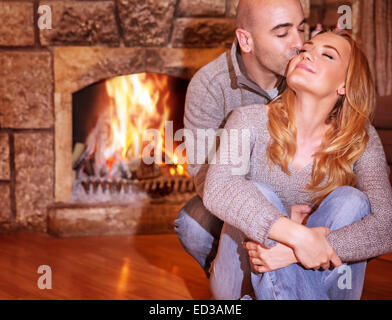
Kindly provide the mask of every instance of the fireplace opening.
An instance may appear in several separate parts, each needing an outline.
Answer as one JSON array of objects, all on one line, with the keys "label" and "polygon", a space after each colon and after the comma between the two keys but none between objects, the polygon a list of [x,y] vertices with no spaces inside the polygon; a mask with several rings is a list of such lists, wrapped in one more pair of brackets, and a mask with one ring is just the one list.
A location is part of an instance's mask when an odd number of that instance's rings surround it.
[{"label": "fireplace opening", "polygon": [[138,73],[110,78],[84,88],[72,95],[72,131],[73,135],[72,166],[73,172],[72,201],[79,202],[131,202],[148,199],[161,199],[194,191],[194,186],[186,171],[185,140],[175,139],[175,133],[183,128],[184,103],[186,91],[189,81],[181,78],[155,73]]}]

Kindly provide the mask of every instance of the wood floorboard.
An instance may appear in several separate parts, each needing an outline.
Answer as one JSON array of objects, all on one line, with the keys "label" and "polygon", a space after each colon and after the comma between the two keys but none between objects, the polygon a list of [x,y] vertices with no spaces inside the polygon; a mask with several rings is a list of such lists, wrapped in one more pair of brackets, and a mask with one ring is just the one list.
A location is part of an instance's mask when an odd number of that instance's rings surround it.
[{"label": "wood floorboard", "polygon": [[[146,300],[156,299],[173,300],[211,299],[208,281],[203,271],[193,259],[185,253],[175,235],[145,235],[129,237],[54,238],[46,234],[32,233],[19,233],[10,235],[0,235],[0,299],[123,299]],[[390,254],[373,260],[368,264],[363,295],[363,299],[392,299],[392,255]],[[37,273],[39,265],[49,265],[52,271],[52,289],[39,289],[37,284],[38,278],[42,275]]]}]

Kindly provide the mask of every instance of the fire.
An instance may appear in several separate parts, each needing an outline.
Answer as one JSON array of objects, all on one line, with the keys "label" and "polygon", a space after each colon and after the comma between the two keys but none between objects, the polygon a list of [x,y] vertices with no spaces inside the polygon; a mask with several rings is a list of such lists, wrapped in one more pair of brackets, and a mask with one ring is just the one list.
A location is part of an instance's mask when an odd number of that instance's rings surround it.
[{"label": "fire", "polygon": [[[128,160],[131,158],[141,158],[143,132],[148,129],[153,128],[160,130],[162,137],[164,134],[164,124],[168,119],[170,109],[168,105],[169,91],[167,87],[167,78],[156,75],[152,75],[147,78],[146,73],[117,77],[106,81],[106,88],[110,101],[110,114],[113,136],[112,145],[109,151],[120,150],[123,160]],[[156,109],[161,99],[162,110]],[[161,93],[163,95],[160,100]]]},{"label": "fire", "polygon": [[[101,149],[101,156],[98,162],[105,163],[109,173],[116,162],[128,162],[142,158],[143,144],[143,133],[147,130],[153,128],[159,130],[162,138],[161,147],[163,154],[166,152],[163,145],[165,130],[165,122],[169,120],[170,110],[169,102],[170,94],[167,77],[154,74],[141,73],[113,78],[105,82],[106,90],[109,100],[109,106],[107,111],[105,123],[109,126],[106,135],[106,140],[103,146],[95,147]],[[185,175],[184,167],[178,164],[178,158],[173,154],[167,154],[175,165],[170,168],[170,174]]]},{"label": "fire", "polygon": [[170,168],[170,171],[169,171],[171,175],[176,175],[174,174],[182,175],[186,175],[185,170],[185,169],[182,165],[178,164],[178,157],[174,154],[172,158],[172,161],[173,163],[176,167],[176,169],[172,168]]}]

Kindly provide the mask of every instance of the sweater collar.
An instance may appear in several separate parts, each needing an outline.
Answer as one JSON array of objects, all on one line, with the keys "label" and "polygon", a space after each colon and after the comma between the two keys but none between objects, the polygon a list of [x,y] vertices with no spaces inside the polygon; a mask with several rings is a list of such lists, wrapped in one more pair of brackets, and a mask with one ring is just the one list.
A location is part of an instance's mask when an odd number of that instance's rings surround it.
[{"label": "sweater collar", "polygon": [[[268,93],[252,80],[249,78],[241,55],[241,51],[237,40],[236,38],[232,45],[231,51],[230,53],[233,67],[235,74],[237,85],[239,87],[247,87],[252,90],[264,97],[269,101],[272,100]],[[284,90],[286,86],[286,82],[284,78],[278,86],[278,94],[281,94]]]}]

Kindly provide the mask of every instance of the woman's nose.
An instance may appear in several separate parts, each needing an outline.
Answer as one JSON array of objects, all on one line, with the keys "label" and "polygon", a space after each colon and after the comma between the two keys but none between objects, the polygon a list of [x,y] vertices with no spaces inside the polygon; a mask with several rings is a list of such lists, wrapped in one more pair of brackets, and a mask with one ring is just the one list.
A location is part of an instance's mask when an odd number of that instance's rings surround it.
[{"label": "woman's nose", "polygon": [[310,60],[308,61],[313,61],[313,57],[311,52],[310,51],[306,51],[304,52],[303,53],[303,59]]}]

